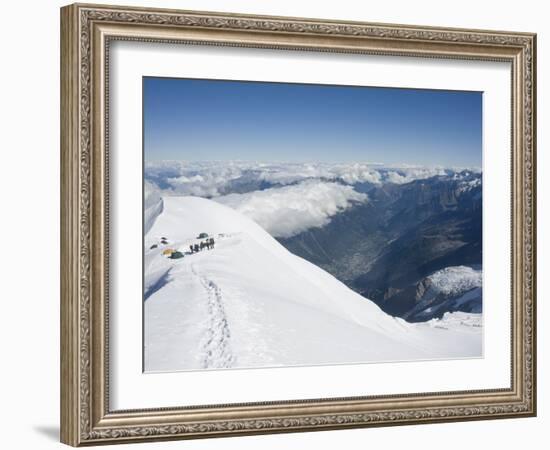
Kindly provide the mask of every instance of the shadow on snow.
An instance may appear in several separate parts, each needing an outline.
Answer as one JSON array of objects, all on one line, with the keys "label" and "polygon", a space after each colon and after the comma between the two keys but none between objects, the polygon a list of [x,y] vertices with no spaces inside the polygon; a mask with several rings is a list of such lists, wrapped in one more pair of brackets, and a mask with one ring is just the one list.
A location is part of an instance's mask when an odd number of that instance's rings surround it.
[{"label": "shadow on snow", "polygon": [[163,287],[170,282],[170,273],[171,269],[168,269],[157,281],[150,286],[149,287],[144,294],[144,301],[146,301],[150,296],[158,291]]}]

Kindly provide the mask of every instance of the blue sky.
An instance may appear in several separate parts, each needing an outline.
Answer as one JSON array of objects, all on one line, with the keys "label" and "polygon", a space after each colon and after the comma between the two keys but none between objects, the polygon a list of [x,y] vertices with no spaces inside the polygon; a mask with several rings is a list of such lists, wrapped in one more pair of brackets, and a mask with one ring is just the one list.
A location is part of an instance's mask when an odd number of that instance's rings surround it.
[{"label": "blue sky", "polygon": [[317,85],[308,84],[246,82],[145,77],[143,81],[144,151],[146,160],[254,160],[258,161],[379,162],[387,164],[407,164],[453,166],[481,166],[482,148],[482,92],[472,92]]}]

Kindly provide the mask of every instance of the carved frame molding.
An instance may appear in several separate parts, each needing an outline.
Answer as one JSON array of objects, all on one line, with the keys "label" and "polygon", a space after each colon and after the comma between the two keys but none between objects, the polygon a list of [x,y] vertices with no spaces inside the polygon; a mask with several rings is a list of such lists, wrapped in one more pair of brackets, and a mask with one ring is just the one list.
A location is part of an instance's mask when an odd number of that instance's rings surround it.
[{"label": "carved frame molding", "polygon": [[[272,17],[75,4],[61,9],[61,159],[62,175],[61,322],[61,441],[74,446],[133,441],[317,430],[338,428],[529,416],[536,415],[536,312],[535,308],[536,214],[535,130],[536,38],[534,34],[393,25]],[[262,403],[132,411],[110,411],[108,393],[108,115],[107,102],[109,43],[115,39],[315,51],[345,52],[423,57],[509,61],[512,66],[512,262],[512,385],[510,389],[387,396]]]}]

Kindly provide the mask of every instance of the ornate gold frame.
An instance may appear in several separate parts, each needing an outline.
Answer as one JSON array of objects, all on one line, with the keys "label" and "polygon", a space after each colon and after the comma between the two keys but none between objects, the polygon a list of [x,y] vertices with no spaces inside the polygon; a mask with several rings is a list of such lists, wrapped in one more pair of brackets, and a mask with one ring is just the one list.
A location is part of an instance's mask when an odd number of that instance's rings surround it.
[{"label": "ornate gold frame", "polygon": [[[536,38],[533,34],[320,20],[75,4],[61,9],[61,385],[61,441],[74,446],[135,441],[320,430],[342,428],[530,416],[536,413],[535,263],[536,259],[535,132]],[[110,411],[108,395],[108,235],[108,124],[106,67],[110,42],[117,39],[338,52],[481,60],[509,61],[512,67],[512,355],[511,359],[512,383],[509,389],[278,402],[154,410]]]}]

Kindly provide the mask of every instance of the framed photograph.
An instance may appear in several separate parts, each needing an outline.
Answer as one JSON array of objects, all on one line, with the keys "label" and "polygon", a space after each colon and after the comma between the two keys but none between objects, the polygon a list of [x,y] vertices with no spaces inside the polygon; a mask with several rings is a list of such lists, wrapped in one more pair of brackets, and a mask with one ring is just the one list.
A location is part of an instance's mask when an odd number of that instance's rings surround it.
[{"label": "framed photograph", "polygon": [[83,445],[532,416],[536,414],[536,312],[535,305],[536,217],[536,122],[535,118],[536,36],[530,33],[458,29],[76,4],[61,9],[61,236],[61,441],[69,445]]}]

